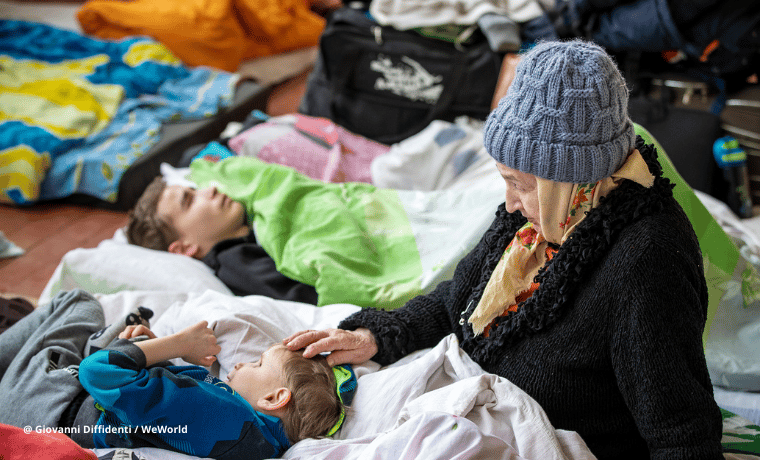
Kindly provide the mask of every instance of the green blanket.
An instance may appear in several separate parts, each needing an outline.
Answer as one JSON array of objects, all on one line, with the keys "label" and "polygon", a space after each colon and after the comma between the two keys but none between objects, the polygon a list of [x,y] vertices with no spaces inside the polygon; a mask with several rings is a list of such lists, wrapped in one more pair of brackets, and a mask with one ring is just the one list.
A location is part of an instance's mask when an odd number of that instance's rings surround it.
[{"label": "green blanket", "polygon": [[723,434],[722,443],[725,453],[750,454],[756,456],[760,454],[760,427],[750,421],[727,410],[721,409],[723,421]]},{"label": "green blanket", "polygon": [[745,316],[747,320],[756,314],[760,297],[760,277],[756,268],[746,261],[735,244],[708,211],[691,188],[678,173],[660,145],[643,127],[636,125],[636,133],[642,136],[646,143],[654,143],[659,153],[659,159],[663,169],[663,174],[676,184],[673,192],[676,199],[685,211],[690,220],[699,240],[704,262],[709,295],[709,308],[707,322],[703,337],[706,342],[713,333],[735,332],[732,328]]},{"label": "green blanket", "polygon": [[395,308],[421,292],[421,262],[409,220],[396,192],[361,183],[326,183],[309,178],[288,167],[263,162],[252,157],[232,157],[220,162],[194,161],[191,166],[191,179],[201,187],[213,184],[233,199],[244,203],[259,243],[274,260],[279,271],[286,276],[316,287],[319,305],[338,303]]}]

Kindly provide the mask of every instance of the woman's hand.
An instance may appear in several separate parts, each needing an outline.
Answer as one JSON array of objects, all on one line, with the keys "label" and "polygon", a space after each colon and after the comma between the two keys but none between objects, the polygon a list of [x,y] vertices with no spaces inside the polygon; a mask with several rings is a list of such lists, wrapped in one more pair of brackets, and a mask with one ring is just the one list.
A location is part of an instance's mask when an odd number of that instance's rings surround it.
[{"label": "woman's hand", "polygon": [[283,340],[283,345],[293,351],[304,349],[303,356],[309,358],[321,353],[330,353],[326,358],[330,366],[347,363],[352,364],[361,364],[372,358],[378,350],[374,336],[369,329],[361,328],[354,331],[350,331],[339,329],[327,329],[319,331],[309,330],[298,332]]}]

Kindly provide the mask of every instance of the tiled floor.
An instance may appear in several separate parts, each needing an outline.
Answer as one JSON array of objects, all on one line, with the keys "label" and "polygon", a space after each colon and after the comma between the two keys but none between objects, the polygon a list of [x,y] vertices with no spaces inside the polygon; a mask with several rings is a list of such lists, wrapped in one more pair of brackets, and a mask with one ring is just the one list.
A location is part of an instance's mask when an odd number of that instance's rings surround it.
[{"label": "tiled floor", "polygon": [[[89,248],[97,246],[99,242],[112,236],[116,230],[126,222],[126,213],[79,206],[65,205],[40,204],[22,208],[5,205],[0,205],[0,229],[6,237],[26,251],[22,256],[0,260],[0,295],[6,297],[17,295],[38,298],[63,256],[69,251],[76,248]],[[275,87],[267,105],[267,113],[273,116],[295,112],[305,89],[307,72]]]}]

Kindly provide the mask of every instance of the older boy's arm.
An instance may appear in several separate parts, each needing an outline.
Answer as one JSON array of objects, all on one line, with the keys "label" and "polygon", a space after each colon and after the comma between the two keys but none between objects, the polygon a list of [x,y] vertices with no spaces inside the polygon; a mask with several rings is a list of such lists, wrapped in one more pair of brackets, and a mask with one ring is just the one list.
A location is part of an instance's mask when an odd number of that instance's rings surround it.
[{"label": "older boy's arm", "polygon": [[146,367],[175,358],[181,358],[187,362],[203,366],[210,366],[215,360],[215,356],[221,349],[217,342],[212,329],[209,329],[207,321],[202,321],[174,334],[168,336],[157,338],[144,326],[138,326],[125,331],[119,338],[132,338],[147,334],[151,339],[136,342],[135,345],[144,353],[146,361]]}]

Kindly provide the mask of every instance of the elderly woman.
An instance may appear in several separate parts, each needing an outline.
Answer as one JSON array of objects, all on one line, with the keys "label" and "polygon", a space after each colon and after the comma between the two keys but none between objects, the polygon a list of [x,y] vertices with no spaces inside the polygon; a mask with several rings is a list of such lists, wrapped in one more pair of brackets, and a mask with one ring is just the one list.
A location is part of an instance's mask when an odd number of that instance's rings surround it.
[{"label": "elderly woman", "polygon": [[486,121],[484,142],[506,184],[506,202],[497,209],[495,220],[477,245],[458,265],[453,278],[395,311],[365,309],[343,320],[338,329],[300,332],[283,341],[292,350],[304,348],[304,356],[332,351],[328,361],[359,363],[370,359],[387,365],[416,350],[431,347],[448,334],[455,333],[463,349],[487,371],[508,378],[539,402],[556,428],[577,431],[599,459],[721,459],[721,415],[714,400],[701,343],[707,308],[707,290],[699,246],[691,224],[671,194],[672,184],[662,176],[655,149],[635,136],[627,111],[628,92],[620,72],[604,50],[589,42],[540,43],[522,57],[506,95]]}]

